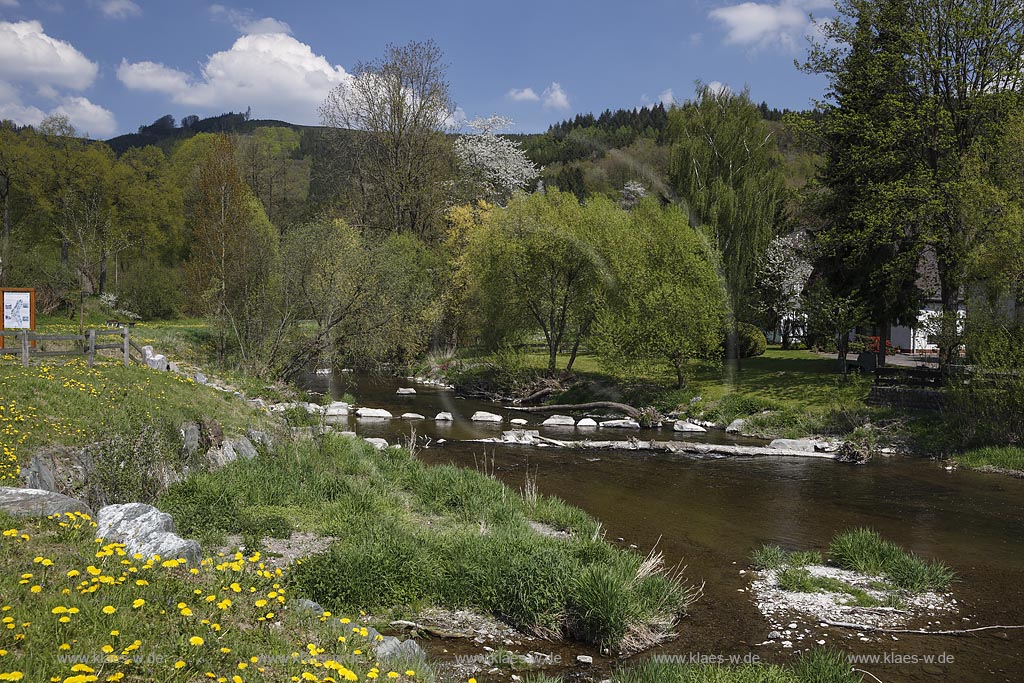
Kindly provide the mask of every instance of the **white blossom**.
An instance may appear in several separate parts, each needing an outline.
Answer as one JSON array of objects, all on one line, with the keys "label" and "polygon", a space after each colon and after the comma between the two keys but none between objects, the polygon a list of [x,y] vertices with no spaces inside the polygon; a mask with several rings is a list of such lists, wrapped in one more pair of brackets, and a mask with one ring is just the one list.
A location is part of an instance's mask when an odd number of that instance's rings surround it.
[{"label": "white blossom", "polygon": [[455,151],[472,183],[479,184],[486,199],[500,203],[508,199],[515,191],[525,189],[540,173],[541,169],[528,159],[519,144],[496,133],[513,125],[509,119],[497,115],[484,118],[477,118],[465,124],[477,133],[459,136],[455,143]]}]

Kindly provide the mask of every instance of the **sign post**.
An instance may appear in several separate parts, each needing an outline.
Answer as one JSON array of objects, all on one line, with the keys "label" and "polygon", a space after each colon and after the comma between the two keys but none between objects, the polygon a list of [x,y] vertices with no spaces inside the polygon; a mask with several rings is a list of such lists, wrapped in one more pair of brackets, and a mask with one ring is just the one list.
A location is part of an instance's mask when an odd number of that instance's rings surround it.
[{"label": "sign post", "polygon": [[[2,318],[0,318],[0,330],[19,330],[32,331],[36,330],[35,309],[35,290],[30,288],[5,288],[0,290],[2,294]],[[4,346],[4,337],[0,335],[0,349]]]}]

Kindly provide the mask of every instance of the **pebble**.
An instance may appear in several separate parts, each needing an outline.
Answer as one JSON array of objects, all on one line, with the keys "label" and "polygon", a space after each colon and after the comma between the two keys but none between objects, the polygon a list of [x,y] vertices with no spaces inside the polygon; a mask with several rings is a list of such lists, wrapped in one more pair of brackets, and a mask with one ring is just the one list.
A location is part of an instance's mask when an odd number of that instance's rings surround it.
[{"label": "pebble", "polygon": [[824,639],[820,639],[815,642],[819,645],[824,645],[826,641]]},{"label": "pebble", "polygon": [[578,655],[576,658],[577,663],[581,665],[589,665],[593,664],[593,657],[586,655]]},{"label": "pebble", "polygon": [[793,623],[788,624],[787,628],[791,629],[795,629],[799,626],[795,622]]}]

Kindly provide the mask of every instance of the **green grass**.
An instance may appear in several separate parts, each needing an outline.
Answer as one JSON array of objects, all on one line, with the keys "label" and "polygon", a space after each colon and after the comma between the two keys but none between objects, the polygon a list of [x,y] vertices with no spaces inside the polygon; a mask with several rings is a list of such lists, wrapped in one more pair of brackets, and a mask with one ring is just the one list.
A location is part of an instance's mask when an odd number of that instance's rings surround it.
[{"label": "green grass", "polygon": [[[399,447],[379,452],[360,440],[325,434],[323,438],[286,443],[249,461],[238,461],[215,473],[198,474],[171,488],[157,504],[173,515],[182,533],[208,539],[239,531],[246,524],[257,531],[265,519],[281,516],[293,527],[339,538],[327,552],[305,559],[294,571],[296,586],[328,608],[408,613],[431,604],[456,608],[469,607],[494,614],[521,628],[543,635],[563,635],[625,651],[641,649],[666,636],[693,596],[677,577],[644,562],[643,556],[614,548],[598,536],[599,525],[579,510],[553,498],[528,499],[481,472],[450,466],[427,466]],[[529,526],[532,519],[572,533],[569,539],[544,537]]]},{"label": "green grass", "polygon": [[813,575],[805,568],[789,566],[782,569],[777,575],[777,580],[780,588],[784,591],[814,593],[823,592],[844,594],[850,597],[843,604],[861,607],[899,607],[903,604],[898,595],[891,593],[879,598],[862,589],[840,580],[830,577]]},{"label": "green grass", "polygon": [[787,665],[761,664],[729,665],[677,663],[652,659],[636,665],[623,667],[612,678],[613,683],[859,683],[863,677],[855,673],[842,652],[820,648],[811,650]]},{"label": "green grass", "polygon": [[180,683],[211,679],[231,681],[235,675],[248,683],[322,679],[329,673],[344,681],[341,665],[364,681],[370,671],[379,671],[380,680],[435,682],[435,676],[422,662],[413,669],[399,662],[377,664],[370,648],[370,633],[354,627],[344,615],[313,615],[293,608],[293,593],[287,573],[265,568],[259,554],[211,558],[192,568],[172,558],[133,558],[118,544],[96,544],[93,523],[82,516],[28,521],[0,515],[0,611],[11,626],[0,633],[0,680],[47,681],[132,681],[153,680]]},{"label": "green grass", "polygon": [[269,418],[233,395],[196,384],[189,378],[169,372],[159,372],[134,364],[128,367],[109,359],[98,361],[93,369],[87,367],[84,359],[60,359],[24,367],[11,359],[0,360],[0,450],[0,483],[16,479],[18,462],[23,463],[34,447],[58,444],[77,446],[102,440],[119,429],[118,422],[125,413],[141,415],[149,422],[174,430],[185,422],[208,418],[218,420],[227,433],[243,433],[247,427],[261,427],[269,423]]},{"label": "green grass", "polygon": [[[695,361],[691,362],[687,387],[675,389],[673,372],[668,365],[647,377],[622,377],[609,373],[596,355],[584,354],[578,355],[572,369],[575,375],[586,382],[584,386],[556,397],[553,401],[561,403],[583,402],[591,400],[618,400],[637,405],[652,405],[664,412],[677,411],[725,424],[738,417],[748,418],[748,431],[758,436],[796,438],[816,433],[845,434],[876,412],[865,407],[864,400],[870,386],[870,379],[858,376],[843,377],[837,371],[837,361],[808,351],[770,348],[764,355],[743,360],[730,382],[723,367]],[[528,378],[547,371],[547,355],[528,351],[515,357],[513,372],[505,373],[503,391],[527,383]],[[508,360],[506,352],[501,358],[463,356],[469,365],[476,363],[479,370],[463,371],[461,380],[479,373],[487,376],[483,369],[488,363],[500,365]],[[564,369],[569,356],[559,355],[556,367]]]},{"label": "green grass", "polygon": [[777,569],[785,567],[803,567],[809,565],[820,565],[824,563],[821,553],[817,551],[801,551],[787,552],[778,545],[765,544],[753,552],[751,556],[751,563],[758,570]]},{"label": "green grass", "polygon": [[858,528],[841,533],[834,538],[829,547],[831,558],[840,567],[868,575],[884,577],[898,588],[914,592],[933,590],[947,590],[956,577],[954,572],[946,565],[938,561],[928,561],[904,550],[895,544],[882,538],[877,532],[866,528]]},{"label": "green grass", "polygon": [[1008,447],[987,447],[976,449],[954,456],[954,460],[961,466],[972,468],[982,468],[991,467],[1020,472],[1024,472],[1024,448],[1020,447],[1006,446]]}]

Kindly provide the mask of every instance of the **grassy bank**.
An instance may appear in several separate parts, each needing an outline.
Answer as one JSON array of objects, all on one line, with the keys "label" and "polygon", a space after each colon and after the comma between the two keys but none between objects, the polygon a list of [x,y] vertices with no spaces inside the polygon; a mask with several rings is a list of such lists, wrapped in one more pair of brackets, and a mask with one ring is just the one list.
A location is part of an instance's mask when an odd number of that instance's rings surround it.
[{"label": "grassy bank", "polygon": [[95,442],[122,431],[127,414],[140,416],[148,422],[173,431],[184,422],[208,418],[219,420],[227,432],[243,433],[246,427],[262,425],[266,418],[233,395],[198,385],[190,378],[172,373],[159,372],[134,364],[126,368],[121,363],[107,359],[99,361],[90,370],[83,359],[57,360],[24,368],[16,360],[0,360],[0,440],[3,456],[0,466],[0,485],[17,479],[17,466],[38,446],[59,444],[73,446]]},{"label": "grassy bank", "polygon": [[0,680],[85,682],[152,680],[181,683],[207,679],[233,682],[300,680],[333,681],[379,679],[434,681],[430,671],[396,662],[384,667],[370,654],[368,633],[341,616],[316,616],[295,608],[286,575],[266,568],[258,554],[213,558],[192,569],[172,558],[146,559],[127,555],[120,544],[96,544],[93,523],[85,516],[66,516],[29,522],[2,516],[0,520],[0,617],[6,628],[0,629]]},{"label": "grassy bank", "polygon": [[1009,446],[1005,447],[989,447],[976,449],[957,455],[953,458],[959,465],[974,469],[991,470],[999,470],[1018,474],[1024,477],[1024,448]]},{"label": "grassy bank", "polygon": [[[321,439],[287,443],[250,461],[239,461],[216,473],[196,475],[167,491],[158,506],[173,514],[182,531],[211,541],[228,533],[259,533],[294,527],[337,538],[330,550],[304,560],[293,572],[296,588],[329,608],[406,614],[431,605],[455,608],[468,607],[495,614],[522,629],[543,635],[563,635],[620,650],[638,650],[667,637],[693,594],[655,560],[613,548],[600,537],[597,521],[557,499],[513,490],[481,472],[450,466],[426,466],[401,447],[379,452],[360,440],[328,435]],[[536,531],[536,523],[548,526],[547,534]]]},{"label": "grassy bank", "polygon": [[[864,406],[871,379],[855,375],[844,377],[836,372],[836,361],[808,351],[771,348],[763,355],[742,360],[737,372],[726,372],[725,368],[695,361],[690,362],[689,380],[683,389],[675,388],[675,377],[668,365],[646,377],[627,377],[609,374],[595,355],[583,354],[576,358],[573,368],[574,387],[567,392],[549,398],[548,403],[577,403],[595,400],[621,401],[638,407],[652,405],[664,413],[674,412],[726,424],[739,417],[749,418],[746,431],[760,436],[793,438],[814,434],[848,434],[877,412]],[[493,356],[465,358],[461,369],[452,373],[460,384],[478,382],[496,387],[499,392],[514,390],[546,372],[547,356],[537,353],[513,353],[507,351]],[[560,355],[557,366],[564,369],[569,357]]]},{"label": "grassy bank", "polygon": [[625,668],[613,677],[613,683],[858,683],[863,680],[862,676],[854,671],[843,653],[822,648],[810,650],[787,665],[778,665],[757,663],[743,665],[685,664],[652,660],[633,667]]}]

